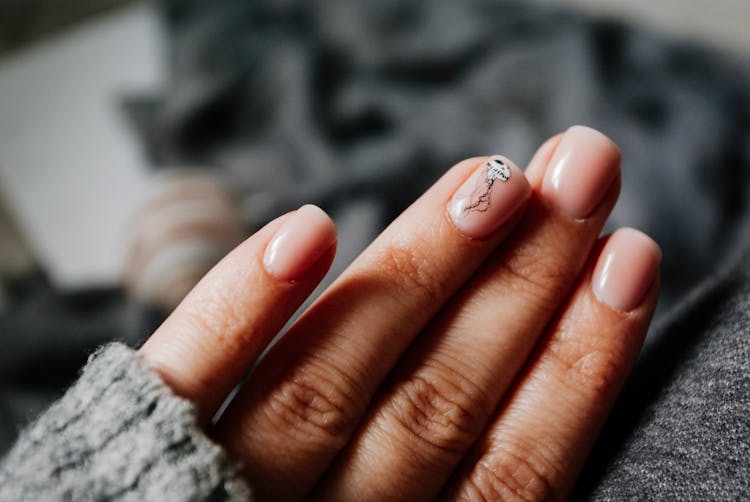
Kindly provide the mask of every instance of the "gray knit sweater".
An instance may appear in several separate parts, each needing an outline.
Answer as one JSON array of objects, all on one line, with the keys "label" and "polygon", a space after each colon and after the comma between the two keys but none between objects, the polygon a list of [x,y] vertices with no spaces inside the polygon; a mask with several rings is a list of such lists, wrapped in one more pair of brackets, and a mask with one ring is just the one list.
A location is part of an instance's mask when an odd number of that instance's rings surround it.
[{"label": "gray knit sweater", "polygon": [[209,440],[197,427],[195,409],[189,402],[174,395],[155,372],[147,367],[134,351],[116,342],[101,349],[92,355],[80,378],[68,392],[22,433],[19,440],[0,465],[0,501],[55,501],[59,500],[92,501],[108,500],[127,501],[239,501],[251,499],[250,491],[220,447]]}]

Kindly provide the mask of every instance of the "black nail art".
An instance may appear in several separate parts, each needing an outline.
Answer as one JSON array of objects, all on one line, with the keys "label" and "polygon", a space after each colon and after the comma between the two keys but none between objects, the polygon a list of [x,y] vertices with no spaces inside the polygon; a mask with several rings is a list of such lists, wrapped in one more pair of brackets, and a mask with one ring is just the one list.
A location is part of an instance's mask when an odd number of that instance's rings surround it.
[{"label": "black nail art", "polygon": [[511,172],[509,167],[502,159],[492,158],[484,163],[483,167],[485,176],[479,178],[478,186],[473,190],[471,197],[472,203],[465,208],[465,212],[474,211],[484,212],[488,210],[490,206],[490,197],[493,186],[497,180],[504,182],[509,180]]}]

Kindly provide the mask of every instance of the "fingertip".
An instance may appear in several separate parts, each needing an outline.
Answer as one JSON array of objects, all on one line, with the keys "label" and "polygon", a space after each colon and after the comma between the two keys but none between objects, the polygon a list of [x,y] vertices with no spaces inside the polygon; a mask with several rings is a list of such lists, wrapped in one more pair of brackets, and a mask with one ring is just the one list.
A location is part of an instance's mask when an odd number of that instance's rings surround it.
[{"label": "fingertip", "polygon": [[492,235],[514,216],[531,196],[531,187],[524,173],[508,157],[494,155],[485,158],[475,166],[474,170],[457,189],[446,206],[447,212],[455,228],[466,237],[473,239],[483,239]]},{"label": "fingertip", "polygon": [[337,234],[335,224],[325,211],[314,205],[309,204],[303,206],[293,213],[289,217],[276,232],[266,247],[263,257],[263,264],[269,274],[280,281],[292,282],[304,275],[330,248],[336,244]]},{"label": "fingertip", "polygon": [[537,150],[528,164],[524,172],[530,183],[535,186],[539,183],[541,183],[546,167],[553,155],[563,136],[563,133],[558,133],[545,141]]},{"label": "fingertip", "polygon": [[612,140],[601,132],[589,127],[576,125],[571,127],[565,132],[546,166],[540,192],[551,205],[574,219],[585,219],[592,215],[601,204],[620,172],[620,150]]},{"label": "fingertip", "polygon": [[616,311],[628,312],[640,306],[648,296],[647,294],[658,276],[662,253],[658,244],[650,237],[644,233],[632,228],[621,228],[609,237],[600,252],[592,277],[592,289],[599,300]]},{"label": "fingertip", "polygon": [[599,142],[607,144],[611,150],[613,155],[618,161],[621,157],[621,151],[618,145],[611,138],[601,131],[592,127],[581,124],[576,124],[571,126],[566,130],[566,134],[568,133],[585,136],[593,138],[598,138]]}]

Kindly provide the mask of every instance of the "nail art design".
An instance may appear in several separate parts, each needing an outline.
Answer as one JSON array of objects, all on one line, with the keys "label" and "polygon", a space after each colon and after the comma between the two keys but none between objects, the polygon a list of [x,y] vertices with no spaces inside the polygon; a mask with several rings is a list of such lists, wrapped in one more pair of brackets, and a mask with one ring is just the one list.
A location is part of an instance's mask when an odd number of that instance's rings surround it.
[{"label": "nail art design", "polygon": [[523,173],[507,158],[498,155],[494,155],[477,164],[473,172],[456,191],[447,205],[448,214],[458,230],[466,236],[479,239],[489,236],[509,219],[529,197],[531,189]]},{"label": "nail art design", "polygon": [[465,212],[474,211],[484,212],[488,210],[490,206],[490,196],[494,183],[498,180],[506,182],[510,179],[511,169],[503,160],[496,158],[491,158],[485,162],[484,167],[486,175],[478,180],[477,185],[471,195],[471,203],[465,207]]}]

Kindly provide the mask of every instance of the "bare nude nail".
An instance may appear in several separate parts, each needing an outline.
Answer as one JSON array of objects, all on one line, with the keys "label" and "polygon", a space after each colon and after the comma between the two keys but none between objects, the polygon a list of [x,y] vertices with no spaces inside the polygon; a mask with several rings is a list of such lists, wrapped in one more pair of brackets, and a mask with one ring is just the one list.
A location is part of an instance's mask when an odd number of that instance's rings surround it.
[{"label": "bare nude nail", "polygon": [[593,276],[593,290],[597,297],[612,308],[616,310],[625,312],[633,309],[640,305],[646,293],[656,277],[661,259],[661,252],[659,246],[649,236],[631,228],[623,228],[614,233],[609,239],[600,254]]},{"label": "bare nude nail", "polygon": [[542,184],[542,194],[563,211],[574,218],[587,218],[599,204],[617,175],[619,168],[620,152],[616,145],[604,134],[585,126],[573,126],[565,132],[551,159]]},{"label": "bare nude nail", "polygon": [[554,136],[546,140],[537,150],[528,164],[524,172],[531,184],[537,177],[542,178],[545,172],[547,166],[558,145],[563,137],[563,133],[559,133]]},{"label": "bare nude nail", "polygon": [[530,186],[524,174],[507,158],[500,156],[492,156],[482,162],[456,192],[448,205],[448,212],[457,229],[466,236],[473,238],[483,238],[490,235],[512,216],[529,197],[531,192]]},{"label": "bare nude nail", "polygon": [[293,213],[280,227],[266,248],[263,259],[264,265],[270,274],[283,281],[293,281],[303,275],[336,241],[336,232],[334,224],[323,210],[313,205],[305,205]]}]

